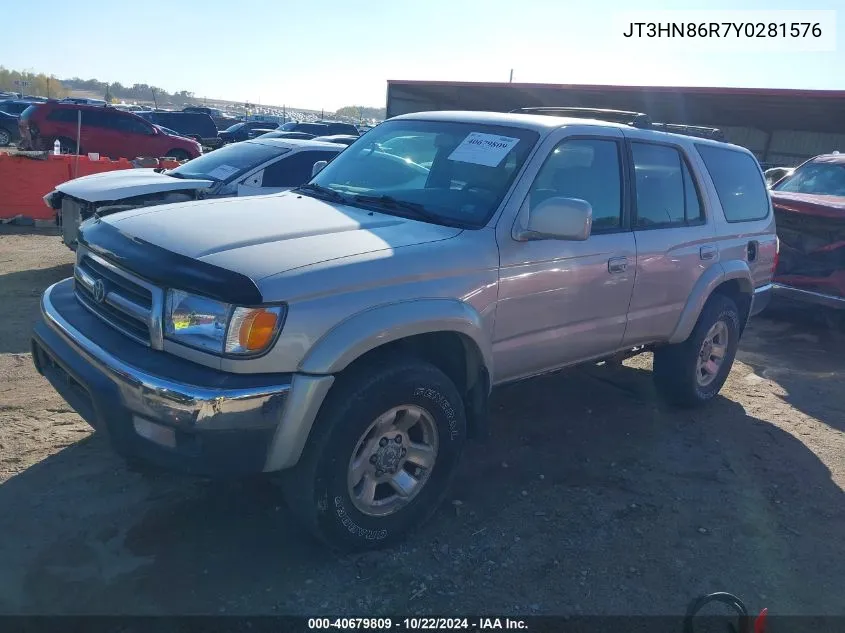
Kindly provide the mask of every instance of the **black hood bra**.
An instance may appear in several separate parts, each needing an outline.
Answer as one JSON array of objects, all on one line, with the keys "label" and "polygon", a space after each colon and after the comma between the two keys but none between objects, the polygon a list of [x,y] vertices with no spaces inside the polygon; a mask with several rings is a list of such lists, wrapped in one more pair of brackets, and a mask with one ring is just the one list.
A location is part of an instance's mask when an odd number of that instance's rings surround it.
[{"label": "black hood bra", "polygon": [[256,306],[264,302],[257,284],[248,276],[173,252],[141,239],[122,232],[112,224],[99,218],[94,218],[79,229],[78,242],[93,252],[163,288],[179,289],[229,303],[244,306]]}]

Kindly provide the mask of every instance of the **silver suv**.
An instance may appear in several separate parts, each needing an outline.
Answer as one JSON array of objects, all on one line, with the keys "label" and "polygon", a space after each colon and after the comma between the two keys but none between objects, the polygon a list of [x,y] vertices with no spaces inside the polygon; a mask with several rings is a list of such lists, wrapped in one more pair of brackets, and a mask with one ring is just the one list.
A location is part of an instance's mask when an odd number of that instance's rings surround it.
[{"label": "silver suv", "polygon": [[180,203],[128,211],[86,221],[81,228],[74,277],[47,288],[32,343],[34,363],[69,403],[123,455],[205,474],[279,471],[290,508],[317,536],[338,549],[370,548],[392,541],[430,515],[444,496],[467,438],[484,432],[490,388],[571,365],[653,350],[654,376],[661,393],[680,406],[700,405],[715,397],[728,375],[746,322],[768,299],[777,246],[774,219],[761,168],[751,153],[690,129],[680,135],[659,130],[641,115],[628,122],[607,122],[611,114],[569,112],[569,117],[516,113],[431,112],[395,117],[370,131],[329,163],[317,163],[310,183],[282,194]]}]

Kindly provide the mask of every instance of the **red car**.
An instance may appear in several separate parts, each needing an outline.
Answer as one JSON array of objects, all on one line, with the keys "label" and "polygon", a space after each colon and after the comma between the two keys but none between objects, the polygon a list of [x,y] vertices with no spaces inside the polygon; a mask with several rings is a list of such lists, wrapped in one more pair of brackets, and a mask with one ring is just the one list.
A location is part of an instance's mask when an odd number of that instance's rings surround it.
[{"label": "red car", "polygon": [[194,140],[171,134],[132,113],[119,110],[108,106],[87,105],[50,101],[43,103],[34,104],[22,112],[19,123],[21,149],[53,150],[55,140],[59,140],[62,153],[75,153],[79,112],[81,115],[80,154],[95,153],[112,158],[171,157],[181,160],[187,160],[199,156],[202,152],[201,146]]},{"label": "red car", "polygon": [[787,299],[845,310],[845,154],[827,154],[810,159],[773,185],[770,190],[780,243],[779,259],[775,277],[775,295]]}]

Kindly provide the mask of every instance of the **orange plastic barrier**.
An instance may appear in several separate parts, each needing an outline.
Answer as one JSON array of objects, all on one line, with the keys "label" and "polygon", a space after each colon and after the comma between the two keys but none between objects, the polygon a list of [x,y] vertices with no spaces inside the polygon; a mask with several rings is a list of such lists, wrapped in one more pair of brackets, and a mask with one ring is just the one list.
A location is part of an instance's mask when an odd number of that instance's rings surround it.
[{"label": "orange plastic barrier", "polygon": [[114,161],[107,158],[101,158],[96,161],[89,160],[87,156],[79,156],[78,173],[76,170],[75,157],[69,157],[70,174],[79,177],[121,169],[129,169],[133,167],[132,163],[124,158]]},{"label": "orange plastic barrier", "polygon": [[[0,220],[21,216],[35,220],[54,220],[54,211],[46,206],[42,198],[58,185],[73,178],[120,169],[129,169],[135,167],[133,162],[123,159],[113,161],[103,157],[93,162],[87,156],[61,155],[48,155],[38,158],[0,153]],[[158,159],[157,166],[169,169],[177,167],[180,163],[172,160]]]},{"label": "orange plastic barrier", "polygon": [[57,156],[49,155],[46,160],[33,159],[25,157],[0,154],[0,219],[22,216],[34,219],[52,219],[55,213],[45,205],[42,198],[59,184],[70,179],[69,163],[66,156]]}]

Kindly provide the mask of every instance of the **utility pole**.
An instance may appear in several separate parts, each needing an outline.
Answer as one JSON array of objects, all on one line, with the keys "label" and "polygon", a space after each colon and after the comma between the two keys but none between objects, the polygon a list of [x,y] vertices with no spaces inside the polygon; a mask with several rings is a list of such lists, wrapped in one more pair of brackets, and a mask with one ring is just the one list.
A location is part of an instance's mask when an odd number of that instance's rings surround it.
[{"label": "utility pole", "polygon": [[512,83],[513,81],[513,68],[512,70],[511,68],[510,73],[509,83]]}]

